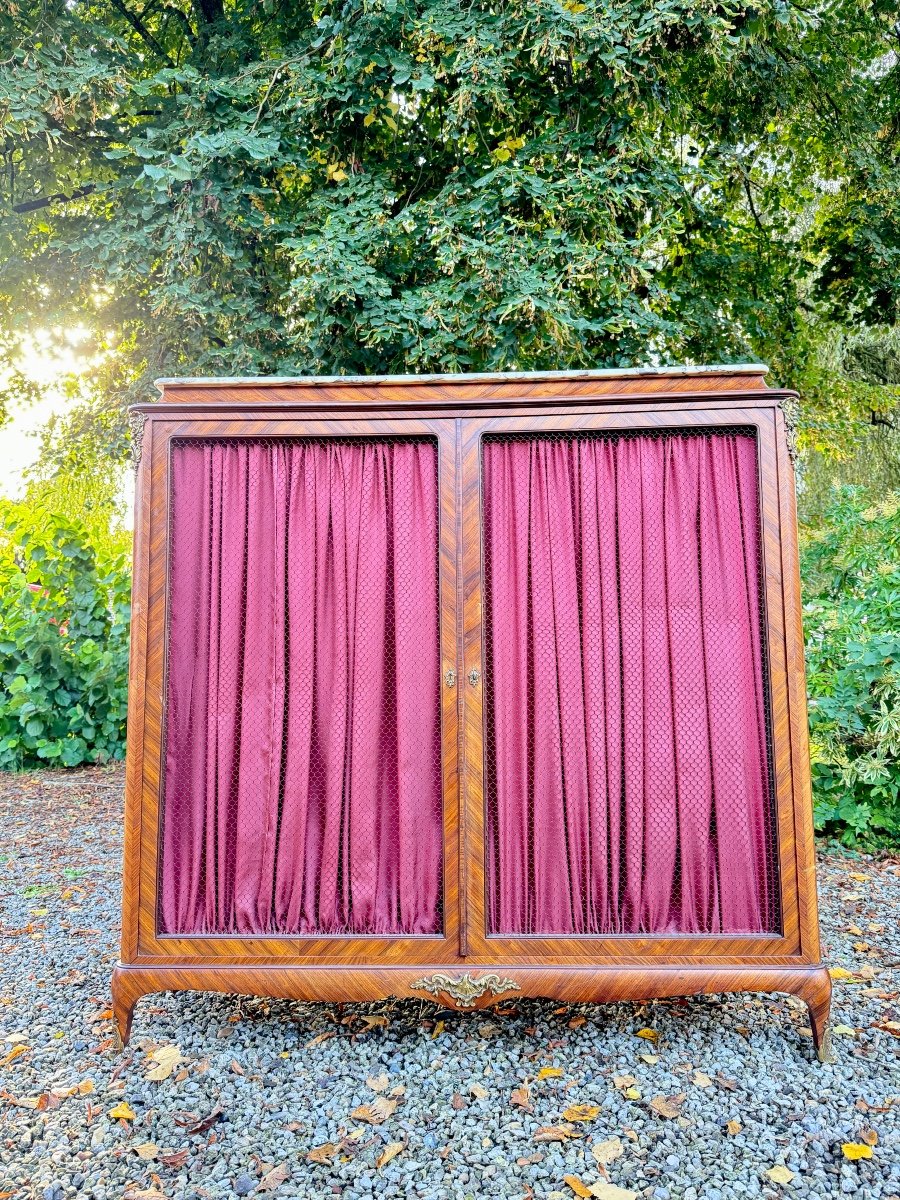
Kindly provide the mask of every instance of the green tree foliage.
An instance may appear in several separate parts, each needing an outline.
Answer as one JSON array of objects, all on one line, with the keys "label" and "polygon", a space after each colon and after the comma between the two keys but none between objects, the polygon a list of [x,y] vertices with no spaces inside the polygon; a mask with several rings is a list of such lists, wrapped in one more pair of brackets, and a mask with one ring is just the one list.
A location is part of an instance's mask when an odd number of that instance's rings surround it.
[{"label": "green tree foliage", "polygon": [[832,0],[826,5],[695,0],[465,0],[21,0],[0,13],[0,206],[0,375],[21,392],[15,359],[24,330],[85,324],[105,356],[84,393],[93,416],[75,430],[123,451],[123,402],[147,396],[155,374],[329,373],[587,366],[762,357],[808,397],[808,441],[840,449],[848,424],[893,411],[890,383],[861,383],[833,357],[846,325],[891,326],[900,296],[898,198],[898,28],[894,0]]},{"label": "green tree foliage", "polygon": [[42,495],[34,486],[28,503],[0,502],[0,769],[20,769],[43,765],[73,766],[124,757],[130,602],[130,564],[122,536],[109,533],[108,518],[93,517],[97,510],[86,509],[88,524],[61,516],[50,504],[60,499],[52,487]]},{"label": "green tree foliage", "polygon": [[[553,368],[758,358],[771,363],[775,380],[802,392],[809,648],[819,827],[859,839],[897,835],[897,775],[896,508],[868,509],[856,493],[845,493],[820,526],[826,459],[844,458],[846,473],[896,487],[900,356],[900,33],[895,0],[717,2],[702,0],[21,0],[0,9],[0,401],[34,390],[20,370],[21,341],[32,330],[85,328],[94,366],[80,381],[82,407],[50,432],[28,508],[7,508],[0,552],[0,765],[87,760],[121,752],[126,584],[110,527],[111,500],[73,484],[125,455],[125,404],[152,395],[151,379],[164,374],[345,373]],[[79,524],[53,514],[80,512]]]},{"label": "green tree foliage", "polygon": [[873,505],[861,488],[841,488],[820,524],[804,531],[802,563],[806,600],[804,607],[816,824],[821,831],[839,835],[849,844],[900,840],[900,491]]}]

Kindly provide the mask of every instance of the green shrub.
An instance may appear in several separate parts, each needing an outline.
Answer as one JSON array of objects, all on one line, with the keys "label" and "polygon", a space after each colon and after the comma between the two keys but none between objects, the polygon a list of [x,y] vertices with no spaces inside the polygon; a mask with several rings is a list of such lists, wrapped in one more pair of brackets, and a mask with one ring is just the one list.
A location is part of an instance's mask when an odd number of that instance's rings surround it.
[{"label": "green shrub", "polygon": [[803,530],[801,565],[803,581],[815,817],[817,829],[850,845],[883,844],[900,840],[900,493],[891,493],[879,503],[872,504],[861,487],[845,487],[834,492],[834,500],[816,527]]},{"label": "green shrub", "polygon": [[24,769],[44,765],[76,766],[124,756],[130,603],[130,577],[127,554],[112,539],[101,552],[85,525],[39,505],[0,502],[0,769]]}]

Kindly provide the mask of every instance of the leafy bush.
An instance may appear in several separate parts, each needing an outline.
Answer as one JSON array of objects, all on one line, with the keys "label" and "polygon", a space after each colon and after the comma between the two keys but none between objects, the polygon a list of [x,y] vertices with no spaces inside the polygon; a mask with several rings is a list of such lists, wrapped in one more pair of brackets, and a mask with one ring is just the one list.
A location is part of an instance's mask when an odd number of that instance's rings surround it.
[{"label": "leafy bush", "polygon": [[900,841],[900,493],[890,493],[885,500],[872,505],[861,487],[840,488],[817,527],[804,529],[801,565],[804,584],[806,643],[816,827],[851,846]]},{"label": "leafy bush", "polygon": [[0,504],[0,769],[21,769],[44,765],[74,766],[124,756],[130,603],[130,577],[127,554],[112,541],[100,552],[85,525],[39,505],[4,502]]}]

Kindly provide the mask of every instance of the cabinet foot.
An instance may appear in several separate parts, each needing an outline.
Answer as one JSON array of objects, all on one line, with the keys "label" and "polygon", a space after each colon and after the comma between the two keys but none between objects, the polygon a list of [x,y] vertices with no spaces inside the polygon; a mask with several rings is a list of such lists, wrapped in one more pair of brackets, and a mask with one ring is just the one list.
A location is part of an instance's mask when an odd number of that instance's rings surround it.
[{"label": "cabinet foot", "polygon": [[131,995],[126,983],[126,979],[122,969],[118,967],[114,969],[111,983],[113,1012],[120,1049],[124,1049],[129,1041],[137,996]]},{"label": "cabinet foot", "polygon": [[823,967],[821,974],[817,974],[807,994],[803,996],[807,1004],[815,1051],[820,1062],[834,1062],[832,1044],[830,1014],[831,1000],[831,977]]}]

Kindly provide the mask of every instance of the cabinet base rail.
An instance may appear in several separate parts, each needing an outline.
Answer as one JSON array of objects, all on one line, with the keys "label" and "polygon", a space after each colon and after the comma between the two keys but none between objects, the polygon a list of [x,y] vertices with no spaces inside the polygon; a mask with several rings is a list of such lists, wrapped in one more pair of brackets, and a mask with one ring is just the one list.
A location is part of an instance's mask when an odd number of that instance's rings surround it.
[{"label": "cabinet base rail", "polygon": [[459,965],[411,966],[240,966],[226,965],[170,966],[130,964],[116,967],[112,980],[113,1011],[123,1045],[128,1042],[136,1003],[142,996],[156,992],[191,990],[324,1002],[362,1002],[396,998],[429,998],[458,1011],[476,1011],[520,997],[546,998],[572,1002],[602,1003],[736,992],[789,993],[807,1004],[815,1051],[822,1062],[830,1058],[830,1029],[831,977],[824,966],[688,966],[680,965],[645,967],[610,965],[571,966],[559,965],[526,966],[467,962]]}]

